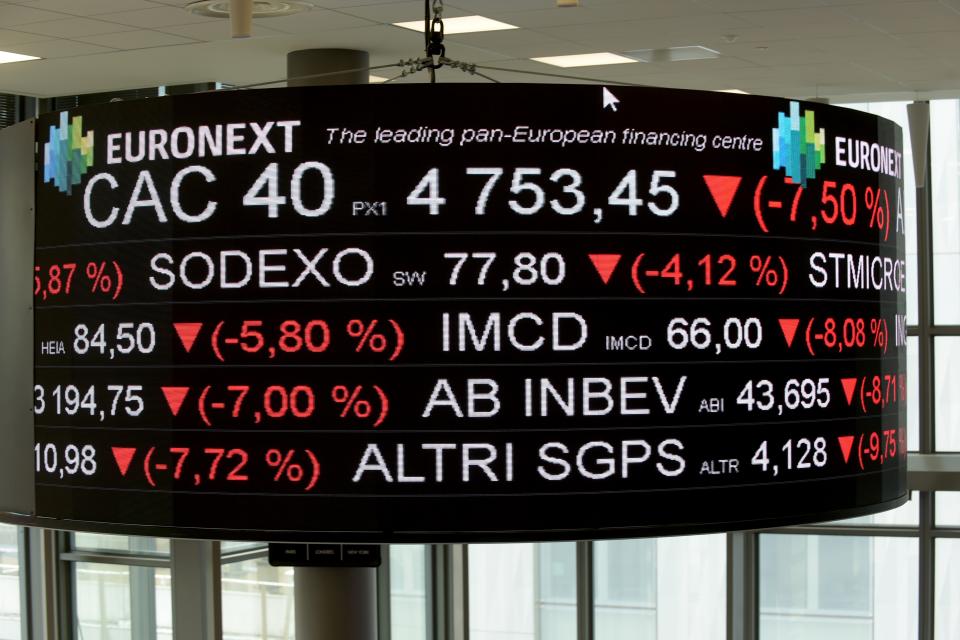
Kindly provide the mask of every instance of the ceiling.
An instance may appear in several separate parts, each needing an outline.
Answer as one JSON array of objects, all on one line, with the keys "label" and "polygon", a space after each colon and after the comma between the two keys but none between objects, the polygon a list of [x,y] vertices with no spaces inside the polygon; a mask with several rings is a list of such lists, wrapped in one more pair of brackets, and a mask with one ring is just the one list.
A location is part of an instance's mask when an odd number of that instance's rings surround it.
[{"label": "ceiling", "polygon": [[[589,77],[596,80],[703,89],[737,89],[752,93],[801,97],[915,98],[960,96],[960,0],[582,0],[580,8],[557,8],[554,0],[453,0],[445,3],[445,17],[479,14],[519,26],[516,30],[447,36],[446,44],[449,57],[486,66]],[[42,60],[0,65],[0,92],[40,96],[51,96],[210,81],[241,85],[284,79],[287,51],[328,47],[367,49],[375,66],[421,55],[423,35],[390,24],[423,17],[423,0],[312,0],[317,9],[294,16],[256,20],[252,39],[230,39],[229,21],[192,15],[183,9],[188,0],[0,0],[0,49],[42,57]],[[716,59],[560,69],[531,61],[530,57],[609,51],[614,52],[700,44],[722,54]],[[558,81],[533,75],[496,71],[488,73],[503,82]],[[449,68],[438,76],[441,82],[484,81]],[[385,68],[374,73],[392,78],[399,71]]]}]

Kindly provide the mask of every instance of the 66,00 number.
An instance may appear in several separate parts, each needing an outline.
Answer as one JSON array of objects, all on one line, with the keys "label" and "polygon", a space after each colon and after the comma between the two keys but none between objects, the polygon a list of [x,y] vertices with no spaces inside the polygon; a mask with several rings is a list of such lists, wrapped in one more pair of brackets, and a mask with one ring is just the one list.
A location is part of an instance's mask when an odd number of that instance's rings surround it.
[{"label": "66,00 number", "polygon": [[86,476],[92,476],[97,472],[96,451],[94,446],[89,444],[83,445],[69,444],[63,447],[62,452],[55,443],[36,443],[34,448],[35,460],[35,469],[37,473],[43,472],[59,476],[80,474]]}]

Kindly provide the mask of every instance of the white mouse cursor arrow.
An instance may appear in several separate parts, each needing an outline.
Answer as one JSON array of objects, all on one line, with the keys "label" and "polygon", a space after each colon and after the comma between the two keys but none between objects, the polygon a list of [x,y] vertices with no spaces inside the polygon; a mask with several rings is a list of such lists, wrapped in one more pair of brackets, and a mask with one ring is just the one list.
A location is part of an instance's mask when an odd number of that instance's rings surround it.
[{"label": "white mouse cursor arrow", "polygon": [[613,110],[613,111],[617,111],[617,105],[620,101],[610,90],[605,87],[602,88],[603,96],[603,109],[609,108]]}]

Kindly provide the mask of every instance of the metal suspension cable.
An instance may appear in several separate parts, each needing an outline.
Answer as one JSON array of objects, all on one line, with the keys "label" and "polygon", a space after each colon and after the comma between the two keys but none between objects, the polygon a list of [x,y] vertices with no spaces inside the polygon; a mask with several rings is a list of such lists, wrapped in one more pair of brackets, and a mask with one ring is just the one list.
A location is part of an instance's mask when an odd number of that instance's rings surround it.
[{"label": "metal suspension cable", "polygon": [[224,88],[223,90],[239,90],[260,87],[295,80],[307,79],[324,77],[352,73],[357,73],[367,71],[373,71],[381,69],[399,67],[403,65],[396,63],[390,63],[388,64],[378,65],[360,68],[342,70],[299,76],[286,77],[278,80],[261,82]]},{"label": "metal suspension cable", "polygon": [[578,80],[602,84],[606,84],[624,86],[648,86],[642,84],[613,80],[609,80],[564,74],[523,70],[489,66],[477,64],[475,69],[481,69],[489,71],[495,71],[506,72],[563,79]]}]

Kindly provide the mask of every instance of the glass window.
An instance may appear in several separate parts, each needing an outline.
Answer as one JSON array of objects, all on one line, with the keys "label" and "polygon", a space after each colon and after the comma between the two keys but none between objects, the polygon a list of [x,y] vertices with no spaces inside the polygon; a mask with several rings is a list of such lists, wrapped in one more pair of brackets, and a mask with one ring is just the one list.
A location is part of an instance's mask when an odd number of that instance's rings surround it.
[{"label": "glass window", "polygon": [[426,557],[427,546],[422,545],[391,545],[389,550],[390,574],[390,592],[391,636],[392,640],[424,640],[427,636]]},{"label": "glass window", "polygon": [[170,555],[169,539],[138,536],[127,536],[78,532],[73,534],[73,549],[97,551],[126,552],[141,554],[159,554]]},{"label": "glass window", "polygon": [[469,631],[471,640],[533,640],[536,636],[535,631],[534,544],[509,544],[481,545],[468,545],[469,605]]},{"label": "glass window", "polygon": [[469,577],[469,631],[471,640],[572,640],[576,638],[576,544],[572,543],[468,545]]},{"label": "glass window", "polygon": [[907,339],[907,385],[908,451],[914,451],[919,450],[919,374],[919,338],[910,335]]},{"label": "glass window", "polygon": [[[873,103],[843,104],[837,105],[858,110],[892,120],[903,129],[903,166],[904,170],[903,193],[898,196],[903,198],[903,210],[905,222],[906,261],[907,265],[907,324],[916,325],[918,321],[918,313],[917,240],[916,191],[912,148],[907,111],[908,102],[875,102]],[[890,193],[892,207],[896,206],[893,202],[894,194]]]},{"label": "glass window", "polygon": [[294,640],[294,624],[293,569],[288,567],[271,567],[265,557],[252,560],[223,564],[221,570],[222,617],[223,640]]},{"label": "glass window", "polygon": [[594,566],[595,636],[597,640],[623,640],[656,637],[657,557],[657,539],[638,539],[598,542],[594,544]]},{"label": "glass window", "polygon": [[934,343],[934,359],[936,447],[938,451],[960,451],[960,395],[957,391],[960,387],[960,337],[936,337]]},{"label": "glass window", "polygon": [[936,519],[936,525],[942,527],[960,527],[960,492],[937,492],[935,495]]},{"label": "glass window", "polygon": [[171,639],[171,623],[172,619],[169,570],[106,564],[80,563],[74,565],[76,581],[76,621],[77,637],[86,640],[142,640],[152,638]]},{"label": "glass window", "polygon": [[576,543],[571,542],[563,543],[538,544],[536,557],[538,586],[537,597],[537,636],[544,639],[555,640],[576,640]]},{"label": "glass window", "polygon": [[21,640],[20,615],[20,576],[18,530],[15,526],[0,524],[0,640]]},{"label": "glass window", "polygon": [[917,492],[912,492],[908,501],[903,505],[897,508],[870,515],[835,521],[829,524],[862,526],[865,525],[890,526],[919,526],[919,502]]},{"label": "glass window", "polygon": [[711,535],[663,538],[657,539],[657,640],[686,640],[692,638],[724,638],[726,625],[726,536],[722,534]]},{"label": "glass window", "polygon": [[960,272],[960,100],[933,100],[930,106],[930,135],[933,239],[934,288],[934,318],[936,324],[960,324],[960,289],[957,276]]},{"label": "glass window", "polygon": [[868,615],[872,613],[872,560],[870,552],[870,545],[865,545],[862,538],[831,536],[827,536],[819,538],[819,548],[816,557],[818,565],[815,569],[818,574],[816,600],[818,610]]},{"label": "glass window", "polygon": [[691,638],[721,638],[725,636],[726,580],[726,536],[714,535],[600,542],[594,544],[595,627],[597,640],[685,640]]},{"label": "glass window", "polygon": [[[155,609],[156,635],[157,640],[173,640],[172,601],[172,583],[170,570],[155,570],[155,589],[156,593],[155,600],[156,605]],[[147,570],[141,568],[133,567],[134,576]]]},{"label": "glass window", "polygon": [[262,542],[242,541],[220,541],[220,550],[221,554],[236,553],[234,552],[248,551],[267,547],[267,543]]},{"label": "glass window", "polygon": [[936,543],[935,554],[936,558],[935,579],[935,640],[954,640],[960,637],[960,608],[957,604],[960,600],[960,539],[938,539]]},{"label": "glass window", "polygon": [[808,608],[808,560],[810,552],[807,536],[783,535],[765,535],[760,537],[760,550],[759,554],[761,594],[761,608],[765,613],[778,614],[794,611],[802,611]]},{"label": "glass window", "polygon": [[918,637],[918,540],[910,538],[839,536],[816,536],[767,534],[760,537],[760,640],[815,638],[819,640],[904,640]]}]

